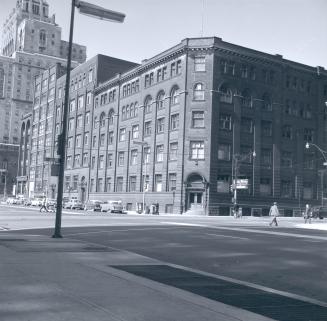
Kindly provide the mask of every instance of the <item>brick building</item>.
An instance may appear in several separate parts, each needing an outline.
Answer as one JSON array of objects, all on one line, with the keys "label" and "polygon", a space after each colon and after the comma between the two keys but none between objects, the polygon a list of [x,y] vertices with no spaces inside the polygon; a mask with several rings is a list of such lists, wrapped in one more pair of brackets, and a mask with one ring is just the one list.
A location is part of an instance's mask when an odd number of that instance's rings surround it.
[{"label": "brick building", "polygon": [[[118,73],[137,66],[134,63],[101,55],[97,55],[72,70],[71,75],[67,146],[67,167],[65,185],[65,195],[70,196],[77,194],[84,201],[86,197],[86,190],[89,179],[88,172],[85,166],[89,163],[89,137],[93,114],[93,96],[95,87]],[[65,69],[58,63],[35,78],[35,88],[33,113],[31,123],[31,141],[28,183],[28,195],[32,197],[44,194],[51,198],[56,198],[57,182],[57,177],[53,167],[58,157],[57,152],[58,136],[61,132],[61,125],[63,112],[65,83],[66,79]],[[22,124],[22,133],[25,128]]]},{"label": "brick building", "polygon": [[305,142],[315,143],[322,148],[326,147],[326,126],[327,74],[323,67],[311,67],[284,59],[279,55],[271,55],[225,42],[218,38],[205,38],[186,39],[176,46],[150,59],[144,61],[142,65],[107,81],[96,88],[93,122],[91,157],[88,190],[90,199],[122,199],[128,208],[134,209],[137,203],[142,203],[143,189],[146,185],[146,204],[159,203],[161,212],[184,212],[191,210],[210,215],[229,215],[233,195],[230,189],[236,174],[246,183],[245,189],[238,189],[237,197],[245,215],[257,215],[266,214],[272,201],[279,201],[283,215],[295,215],[304,202],[318,203],[321,199],[323,185],[319,175],[322,165],[322,156],[316,148],[305,149]]}]

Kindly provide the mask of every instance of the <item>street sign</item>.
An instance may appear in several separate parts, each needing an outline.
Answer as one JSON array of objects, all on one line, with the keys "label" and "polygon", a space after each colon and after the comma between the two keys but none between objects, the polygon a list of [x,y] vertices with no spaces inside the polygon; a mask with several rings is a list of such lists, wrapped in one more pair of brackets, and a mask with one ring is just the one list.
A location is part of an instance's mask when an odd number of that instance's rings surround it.
[{"label": "street sign", "polygon": [[[236,185],[236,189],[248,189],[248,179],[237,179]],[[234,185],[233,183],[232,187]]]}]

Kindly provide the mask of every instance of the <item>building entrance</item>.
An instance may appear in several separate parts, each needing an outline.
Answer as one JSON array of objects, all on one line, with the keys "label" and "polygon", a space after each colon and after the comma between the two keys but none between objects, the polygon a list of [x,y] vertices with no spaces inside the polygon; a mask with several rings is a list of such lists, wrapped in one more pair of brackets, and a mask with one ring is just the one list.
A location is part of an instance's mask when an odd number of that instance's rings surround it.
[{"label": "building entrance", "polygon": [[190,192],[189,195],[189,209],[196,209],[203,208],[203,201],[202,203],[203,197],[203,193],[201,192]]}]

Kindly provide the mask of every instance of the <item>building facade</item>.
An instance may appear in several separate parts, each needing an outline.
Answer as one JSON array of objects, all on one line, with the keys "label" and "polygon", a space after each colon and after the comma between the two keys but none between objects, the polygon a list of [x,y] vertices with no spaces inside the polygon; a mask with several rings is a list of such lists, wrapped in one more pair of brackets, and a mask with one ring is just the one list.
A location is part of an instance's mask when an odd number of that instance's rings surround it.
[{"label": "building facade", "polygon": [[[86,166],[88,166],[90,152],[88,143],[93,114],[93,102],[94,88],[114,75],[136,66],[134,63],[101,55],[97,55],[71,71],[69,111],[67,145],[67,170],[65,184],[65,196],[69,197],[77,194],[82,200],[86,200],[86,189],[89,178]],[[66,75],[65,69],[58,63],[35,78],[34,104],[31,125],[31,142],[28,181],[28,196],[33,197],[46,195],[50,198],[55,198],[57,189],[57,174],[55,170],[58,159],[57,151],[58,147],[58,137],[62,129],[62,121]],[[25,121],[22,125],[22,137],[25,126]]]},{"label": "building facade", "polygon": [[121,199],[128,209],[135,209],[136,203],[141,204],[145,195],[146,204],[159,203],[162,212],[186,212],[190,210],[209,215],[229,215],[234,195],[235,179],[237,179],[237,201],[242,208],[244,215],[266,215],[272,202],[279,201],[283,215],[296,215],[304,203],[320,203],[326,185],[322,170],[323,158],[316,148],[305,149],[306,142],[316,144],[322,148],[326,147],[326,126],[327,74],[323,67],[311,67],[284,59],[279,55],[271,55],[224,42],[219,38],[184,39],[180,44],[144,62],[140,66],[112,79],[96,88],[93,122],[91,158],[88,191],[90,199]]}]

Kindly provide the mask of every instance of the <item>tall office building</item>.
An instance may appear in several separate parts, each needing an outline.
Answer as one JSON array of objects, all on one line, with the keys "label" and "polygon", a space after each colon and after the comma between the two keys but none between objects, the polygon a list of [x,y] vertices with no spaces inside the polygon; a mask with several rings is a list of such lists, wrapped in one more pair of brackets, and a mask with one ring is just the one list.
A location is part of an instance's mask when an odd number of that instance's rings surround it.
[{"label": "tall office building", "polygon": [[[6,150],[1,147],[9,145],[12,150],[16,150],[17,157],[18,159],[18,147],[20,132],[20,122],[23,116],[32,111],[34,78],[52,65],[59,62],[65,66],[66,60],[68,43],[61,39],[61,28],[55,23],[55,16],[49,16],[49,6],[47,2],[42,0],[18,0],[16,6],[3,24],[2,33],[2,45],[0,59],[0,114],[2,115],[0,122],[0,163],[5,163],[7,160],[5,156]],[[75,44],[73,46],[73,67],[86,60],[86,47]],[[7,193],[11,194],[13,181],[10,178],[6,183]],[[7,172],[8,177],[15,177],[17,173],[11,173]],[[3,194],[3,189],[0,184],[0,195]]]}]

